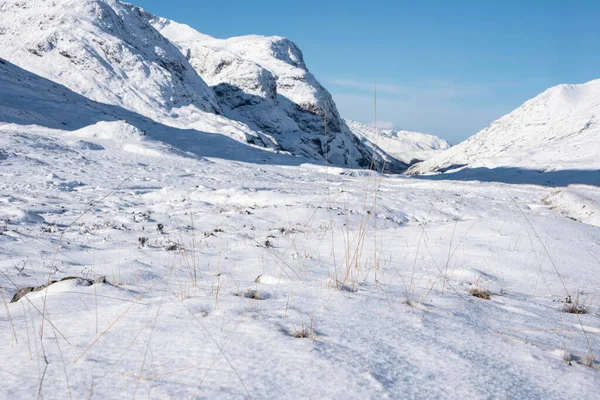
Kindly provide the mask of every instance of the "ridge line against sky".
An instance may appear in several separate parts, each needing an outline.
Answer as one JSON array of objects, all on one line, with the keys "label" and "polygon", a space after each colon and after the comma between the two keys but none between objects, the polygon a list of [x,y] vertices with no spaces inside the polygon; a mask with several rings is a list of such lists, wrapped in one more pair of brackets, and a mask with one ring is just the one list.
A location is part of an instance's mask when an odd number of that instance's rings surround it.
[{"label": "ridge line against sky", "polygon": [[300,46],[310,71],[332,94],[343,117],[366,123],[374,121],[373,88],[376,80],[378,89],[378,119],[398,128],[434,134],[455,143],[465,139],[548,88],[562,83],[583,83],[600,77],[600,2],[587,0],[563,2],[545,0],[476,2],[472,1],[355,1],[306,0],[300,3],[287,3],[270,0],[255,2],[232,0],[227,5],[189,0],[129,0],[156,15],[187,24],[203,33],[220,38],[249,34],[286,36]]}]

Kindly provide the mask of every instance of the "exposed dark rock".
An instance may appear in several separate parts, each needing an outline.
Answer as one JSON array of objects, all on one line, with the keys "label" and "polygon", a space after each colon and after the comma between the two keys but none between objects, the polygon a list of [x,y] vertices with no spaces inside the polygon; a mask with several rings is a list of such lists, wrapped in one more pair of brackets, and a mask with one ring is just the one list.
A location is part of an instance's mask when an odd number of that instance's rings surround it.
[{"label": "exposed dark rock", "polygon": [[12,298],[11,303],[14,303],[18,301],[28,294],[34,292],[40,291],[47,288],[52,285],[58,282],[66,281],[71,280],[79,280],[82,287],[83,286],[91,286],[95,284],[106,284],[106,277],[102,276],[94,280],[78,277],[73,276],[69,276],[63,278],[59,280],[52,280],[42,285],[33,287],[25,287],[19,290]]}]

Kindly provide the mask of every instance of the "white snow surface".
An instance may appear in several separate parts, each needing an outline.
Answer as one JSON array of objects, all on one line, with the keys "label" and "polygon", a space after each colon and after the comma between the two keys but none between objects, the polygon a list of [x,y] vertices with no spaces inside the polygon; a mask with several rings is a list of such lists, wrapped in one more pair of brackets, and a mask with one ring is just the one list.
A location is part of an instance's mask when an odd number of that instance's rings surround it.
[{"label": "white snow surface", "polygon": [[[600,382],[600,373],[587,365],[589,355],[600,353],[600,227],[564,213],[564,205],[557,206],[556,189],[530,185],[425,180],[351,170],[307,164],[292,165],[234,160],[228,152],[200,159],[174,150],[120,120],[71,131],[31,125],[0,125],[0,285],[7,302],[20,289],[73,275],[91,279],[106,275],[108,283],[89,286],[66,280],[0,307],[0,398],[90,398],[373,398],[595,398]],[[578,297],[588,308],[588,314],[576,315],[561,312],[566,296]],[[598,187],[581,185],[566,189],[587,199],[600,199]],[[473,297],[467,292],[474,287],[491,291],[491,301]],[[123,142],[153,151],[131,151]]]},{"label": "white snow surface", "polygon": [[562,189],[553,193],[543,200],[548,204],[570,218],[599,227],[600,227],[600,198],[592,192],[585,190],[585,186],[583,187],[574,186],[567,189]]},{"label": "white snow surface", "polygon": [[560,177],[569,173],[558,174],[562,171],[577,171],[581,176],[600,169],[600,151],[598,146],[600,135],[600,80],[594,80],[584,84],[560,85],[549,89],[524,104],[509,114],[499,119],[469,139],[430,159],[411,167],[409,174],[424,174],[467,166],[471,169],[499,170],[494,174],[508,174],[515,175],[532,171],[559,176],[551,181],[560,181]]},{"label": "white snow surface", "polygon": [[345,120],[346,124],[354,134],[371,147],[377,146],[385,152],[396,159],[408,164],[425,160],[434,156],[442,150],[445,150],[451,147],[450,143],[445,140],[433,135],[417,132],[393,129],[376,129],[376,127],[363,124],[359,122],[350,120]]}]

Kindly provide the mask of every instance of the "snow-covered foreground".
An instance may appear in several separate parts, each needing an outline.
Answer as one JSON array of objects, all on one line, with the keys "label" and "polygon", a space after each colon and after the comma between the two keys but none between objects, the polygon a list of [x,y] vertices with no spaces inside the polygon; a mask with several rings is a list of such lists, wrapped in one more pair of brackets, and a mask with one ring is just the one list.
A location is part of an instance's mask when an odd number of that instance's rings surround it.
[{"label": "snow-covered foreground", "polygon": [[[0,283],[4,296],[0,314],[0,398],[299,398],[591,398],[598,396],[600,377],[592,357],[600,357],[600,230],[595,212],[583,212],[581,204],[597,210],[600,188],[581,185],[559,188],[491,183],[422,180],[314,165],[251,164],[224,158],[198,158],[141,135],[117,120],[70,132],[33,126],[3,125],[0,129]],[[70,276],[93,279],[106,275],[107,283],[67,279],[8,304],[18,289]],[[587,308],[588,314],[563,313],[567,295]],[[490,301],[472,296],[469,291],[475,288],[492,293]]]}]

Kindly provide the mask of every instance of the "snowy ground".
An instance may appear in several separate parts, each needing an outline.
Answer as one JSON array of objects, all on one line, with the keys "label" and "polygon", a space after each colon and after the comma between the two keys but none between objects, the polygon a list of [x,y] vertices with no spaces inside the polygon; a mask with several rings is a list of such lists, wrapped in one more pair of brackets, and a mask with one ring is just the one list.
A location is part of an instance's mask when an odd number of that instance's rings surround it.
[{"label": "snowy ground", "polygon": [[[183,153],[113,122],[73,132],[12,125],[0,126],[0,283],[4,296],[0,314],[0,398],[284,398],[597,398],[600,379],[596,361],[600,355],[600,232],[598,214],[599,187],[579,185],[556,188],[488,182],[426,180],[374,174],[297,162],[246,163],[226,158],[202,158]],[[94,279],[105,275],[108,283],[90,285],[84,280],[63,281],[8,304],[19,288],[39,285],[68,276]],[[587,308],[587,315],[562,312],[567,295]],[[472,296],[469,291],[474,288],[490,291],[490,301]]]}]

